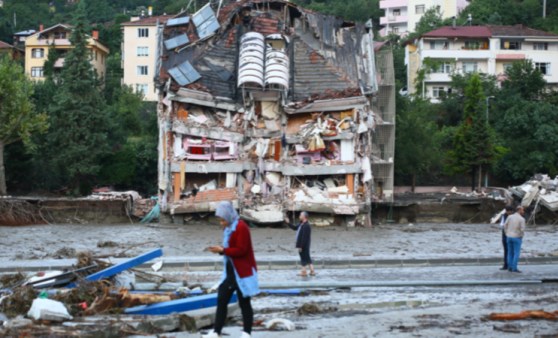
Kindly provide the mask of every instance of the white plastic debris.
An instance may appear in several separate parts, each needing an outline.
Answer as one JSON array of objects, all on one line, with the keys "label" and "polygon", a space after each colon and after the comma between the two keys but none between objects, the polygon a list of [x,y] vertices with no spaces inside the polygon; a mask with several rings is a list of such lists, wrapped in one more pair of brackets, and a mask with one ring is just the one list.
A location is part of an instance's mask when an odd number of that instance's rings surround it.
[{"label": "white plastic debris", "polygon": [[161,261],[163,260],[159,261],[153,264],[151,267],[155,272],[159,271],[162,267],[163,265],[163,261]]},{"label": "white plastic debris", "polygon": [[66,308],[63,303],[54,300],[48,299],[38,298],[34,299],[31,307],[27,314],[27,316],[36,320],[62,321],[66,320],[70,320],[73,318],[68,312]]},{"label": "white plastic debris", "polygon": [[264,323],[264,326],[269,330],[279,330],[294,331],[295,329],[295,324],[291,321],[286,319],[280,318],[274,318]]},{"label": "white plastic debris", "polygon": [[123,271],[114,277],[114,281],[116,288],[134,289],[136,282],[135,273],[131,271]]}]

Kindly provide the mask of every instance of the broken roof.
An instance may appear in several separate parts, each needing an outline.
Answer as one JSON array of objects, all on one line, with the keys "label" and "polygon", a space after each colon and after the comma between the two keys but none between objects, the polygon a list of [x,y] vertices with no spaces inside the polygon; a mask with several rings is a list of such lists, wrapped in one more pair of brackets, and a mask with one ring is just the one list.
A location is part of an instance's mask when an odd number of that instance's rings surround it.
[{"label": "broken roof", "polygon": [[[215,97],[225,98],[238,102],[240,89],[237,88],[237,73],[240,38],[246,32],[257,32],[265,37],[274,34],[279,34],[286,38],[285,52],[290,62],[288,94],[289,101],[301,101],[317,97],[323,98],[336,97],[337,93],[363,95],[361,88],[373,87],[368,76],[368,47],[371,39],[363,25],[348,23],[341,19],[309,11],[283,0],[245,0],[226,4],[217,13],[207,5],[185,22],[166,26],[162,37],[163,41],[171,41],[180,36],[187,36],[188,41],[185,45],[168,48],[164,51],[159,79],[161,85],[171,78],[171,91],[177,92],[181,87],[206,92]],[[188,61],[201,78],[192,81],[179,81],[169,72],[173,70]]]},{"label": "broken roof", "polygon": [[0,49],[9,49],[13,48],[13,46],[9,44],[2,41],[0,41]]}]

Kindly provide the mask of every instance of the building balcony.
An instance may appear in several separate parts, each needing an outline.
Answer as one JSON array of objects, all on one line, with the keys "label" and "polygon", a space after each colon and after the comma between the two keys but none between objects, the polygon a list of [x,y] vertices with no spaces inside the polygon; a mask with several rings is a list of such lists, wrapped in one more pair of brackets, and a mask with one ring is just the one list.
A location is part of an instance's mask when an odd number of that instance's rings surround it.
[{"label": "building balcony", "polygon": [[408,0],[381,0],[379,3],[380,9],[395,8],[406,8],[408,5]]},{"label": "building balcony", "polygon": [[492,53],[487,50],[464,50],[459,49],[459,50],[421,50],[421,56],[423,59],[427,57],[434,59],[464,60],[469,59],[483,60],[487,60],[491,57]]},{"label": "building balcony", "polygon": [[451,75],[447,73],[431,73],[427,75],[425,79],[425,82],[441,82],[439,83],[447,82],[451,82]]},{"label": "building balcony", "polygon": [[388,15],[390,16],[385,16],[380,18],[380,25],[385,25],[402,24],[406,24],[409,18],[405,15],[398,15],[394,16],[392,15]]}]

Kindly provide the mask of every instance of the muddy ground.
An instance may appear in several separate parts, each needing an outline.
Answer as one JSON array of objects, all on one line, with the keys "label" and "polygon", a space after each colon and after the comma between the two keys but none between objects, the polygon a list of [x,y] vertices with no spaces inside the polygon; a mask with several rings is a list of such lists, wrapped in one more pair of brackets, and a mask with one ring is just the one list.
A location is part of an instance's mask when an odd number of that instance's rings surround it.
[{"label": "muddy ground", "polygon": [[[257,322],[280,317],[292,320],[298,328],[293,332],[271,332],[256,326],[253,337],[456,337],[556,337],[558,333],[558,321],[523,320],[512,322],[486,321],[486,316],[493,312],[514,312],[539,309],[558,311],[558,283],[536,283],[544,278],[558,279],[558,266],[553,264],[520,266],[522,274],[498,271],[499,265],[481,266],[470,263],[462,266],[435,266],[395,268],[321,269],[316,277],[305,279],[298,277],[294,265],[276,270],[261,269],[259,280],[263,283],[286,281],[296,285],[318,281],[336,283],[358,281],[416,282],[431,281],[500,281],[502,285],[488,286],[431,286],[332,288],[313,289],[300,295],[290,296],[257,296],[253,302]],[[215,256],[203,251],[204,246],[220,243],[221,233],[217,225],[209,224],[187,225],[51,225],[16,227],[0,227],[0,263],[10,261],[75,257],[75,252],[87,250],[99,255],[122,253],[128,256],[144,252],[154,247],[163,247],[164,257],[179,256],[192,261],[215,260]],[[414,225],[384,225],[371,228],[346,228],[334,227],[313,229],[312,252],[315,259],[331,260],[352,259],[376,259],[493,258],[501,256],[501,234],[497,227],[485,224],[418,224]],[[252,235],[257,259],[297,259],[293,245],[295,232],[285,228],[252,228]],[[524,239],[523,257],[550,257],[558,255],[558,226],[538,226],[528,230]],[[211,284],[219,280],[220,271],[168,271],[162,270],[168,277],[193,283]],[[235,317],[225,328],[226,337],[237,337],[240,332],[239,317]],[[297,311],[306,304],[317,304],[317,311],[308,313]],[[199,337],[199,334],[175,333],[165,337]],[[527,285],[521,281],[535,281]]]}]

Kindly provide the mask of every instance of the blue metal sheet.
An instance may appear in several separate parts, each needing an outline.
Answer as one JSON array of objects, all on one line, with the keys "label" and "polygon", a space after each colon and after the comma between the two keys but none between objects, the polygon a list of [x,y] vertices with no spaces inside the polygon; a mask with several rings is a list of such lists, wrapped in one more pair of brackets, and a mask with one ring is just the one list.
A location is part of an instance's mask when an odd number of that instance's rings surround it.
[{"label": "blue metal sheet", "polygon": [[185,25],[189,23],[190,19],[191,18],[187,16],[185,17],[175,18],[168,20],[166,25],[169,26],[174,26]]},{"label": "blue metal sheet", "polygon": [[171,50],[177,48],[177,47],[185,45],[189,43],[189,39],[187,35],[186,34],[182,34],[172,38],[165,41],[164,40],[165,47],[167,50]]},{"label": "blue metal sheet", "polygon": [[192,20],[195,25],[200,39],[204,39],[212,34],[221,27],[209,3],[193,15]]},{"label": "blue metal sheet", "polygon": [[299,295],[302,293],[301,289],[263,289],[259,291],[261,292],[261,293],[273,295]]},{"label": "blue metal sheet", "polygon": [[189,61],[185,61],[185,62],[176,67],[168,70],[169,74],[173,77],[178,84],[182,86],[189,84],[196,81],[202,77],[194,68]]},{"label": "blue metal sheet", "polygon": [[[135,257],[118,264],[114,265],[110,267],[88,276],[84,278],[87,281],[95,281],[113,276],[128,269],[132,268],[146,262],[163,255],[162,249],[156,249],[151,251]],[[69,287],[74,287],[76,283],[72,283]]]},{"label": "blue metal sheet", "polygon": [[[217,304],[217,294],[208,294],[210,295],[205,295],[179,299],[167,302],[163,302],[154,304],[138,306],[125,309],[125,314],[150,315],[165,315],[175,313],[179,313],[211,307],[215,307]],[[229,303],[234,303],[238,301],[236,293],[234,293]]]}]

